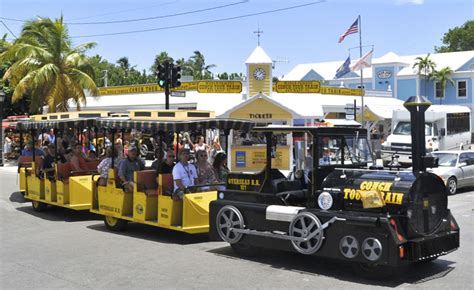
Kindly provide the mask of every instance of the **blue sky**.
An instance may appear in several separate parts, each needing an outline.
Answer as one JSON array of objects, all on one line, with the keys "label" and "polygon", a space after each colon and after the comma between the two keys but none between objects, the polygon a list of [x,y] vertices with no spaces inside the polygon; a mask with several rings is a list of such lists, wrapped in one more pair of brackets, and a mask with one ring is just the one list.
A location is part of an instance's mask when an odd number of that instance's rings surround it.
[{"label": "blue sky", "polygon": [[[302,63],[343,60],[347,57],[349,48],[358,46],[358,35],[349,35],[341,45],[337,43],[339,35],[352,24],[360,13],[362,20],[362,36],[364,45],[375,45],[374,56],[378,57],[390,51],[401,55],[433,52],[434,46],[440,45],[443,34],[450,28],[461,25],[466,21],[474,18],[474,0],[328,0],[318,4],[280,12],[220,22],[173,29],[121,35],[85,38],[74,38],[74,44],[93,41],[98,45],[89,54],[99,54],[112,62],[123,56],[127,56],[132,64],[136,64],[138,69],[149,69],[156,54],[166,50],[173,58],[188,57],[197,49],[205,55],[207,63],[217,65],[213,72],[245,72],[244,62],[258,42],[254,32],[258,26],[264,31],[260,43],[272,59],[289,59],[289,64],[277,64],[273,75],[283,75],[297,64]],[[204,12],[154,20],[102,25],[69,25],[70,35],[75,36],[130,31],[186,24],[237,16],[315,2],[314,0],[251,0],[247,1],[237,0],[156,0],[103,0],[0,0],[0,17],[18,19],[31,19],[37,16],[56,17],[63,13],[66,22],[90,22],[123,20],[159,16],[243,2],[229,7]],[[16,35],[20,34],[22,22],[1,19]],[[351,50],[351,59],[358,57],[358,50]],[[0,22],[0,34],[8,33],[6,29]]]}]

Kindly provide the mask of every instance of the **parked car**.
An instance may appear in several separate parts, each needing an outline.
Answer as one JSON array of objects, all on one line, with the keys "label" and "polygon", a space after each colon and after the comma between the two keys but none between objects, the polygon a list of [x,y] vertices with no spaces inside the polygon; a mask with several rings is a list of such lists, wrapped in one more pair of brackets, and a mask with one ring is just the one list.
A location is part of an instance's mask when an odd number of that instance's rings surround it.
[{"label": "parked car", "polygon": [[439,167],[430,169],[429,170],[442,178],[446,185],[449,194],[455,194],[458,188],[470,186],[474,186],[474,151],[459,151],[439,151],[431,153],[434,156],[439,158]]}]

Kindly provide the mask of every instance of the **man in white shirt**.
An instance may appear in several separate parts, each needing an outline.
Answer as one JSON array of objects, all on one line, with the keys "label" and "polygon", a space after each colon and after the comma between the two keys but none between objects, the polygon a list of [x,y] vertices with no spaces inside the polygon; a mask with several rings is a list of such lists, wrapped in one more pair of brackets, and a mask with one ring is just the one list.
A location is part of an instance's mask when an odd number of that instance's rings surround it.
[{"label": "man in white shirt", "polygon": [[[174,166],[172,174],[173,174],[174,186],[174,191],[184,191],[185,188],[195,185],[197,180],[197,172],[196,167],[188,162],[189,158],[189,150],[183,149],[179,151],[179,162]],[[182,196],[179,197],[182,198]]]}]

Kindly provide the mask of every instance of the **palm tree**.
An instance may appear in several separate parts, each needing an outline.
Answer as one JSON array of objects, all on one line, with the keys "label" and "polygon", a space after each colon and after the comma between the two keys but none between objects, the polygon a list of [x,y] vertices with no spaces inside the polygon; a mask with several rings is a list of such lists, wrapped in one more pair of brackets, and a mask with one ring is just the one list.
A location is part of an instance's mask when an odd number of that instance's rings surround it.
[{"label": "palm tree", "polygon": [[201,80],[205,78],[209,78],[212,74],[209,69],[216,67],[214,64],[208,65],[205,64],[205,59],[203,54],[199,51],[194,51],[194,55],[190,57],[189,61],[192,68],[193,74],[194,79]]},{"label": "palm tree", "polygon": [[9,62],[13,63],[6,72],[3,79],[8,80],[14,89],[11,102],[19,102],[27,93],[31,94],[30,112],[37,112],[46,104],[50,112],[67,111],[69,102],[76,105],[79,111],[81,103],[85,103],[86,99],[84,89],[88,90],[95,97],[99,92],[93,79],[94,71],[85,52],[96,45],[88,42],[73,48],[67,27],[65,27],[62,16],[54,21],[48,18],[40,18],[34,21],[29,21],[24,24],[20,37],[4,52],[0,54],[0,63]]},{"label": "palm tree", "polygon": [[193,71],[192,66],[190,63],[190,61],[187,61],[183,58],[181,58],[176,60],[176,65],[180,66],[181,68],[181,74],[184,76],[191,76],[193,75]]},{"label": "palm tree", "polygon": [[414,63],[413,68],[417,68],[417,73],[420,79],[423,73],[425,81],[424,86],[424,94],[426,97],[426,87],[429,76],[435,69],[436,64],[430,59],[430,54],[428,53],[426,57],[418,57],[414,60],[417,61]]},{"label": "palm tree", "polygon": [[167,52],[163,51],[161,52],[155,56],[154,63],[151,68],[151,70],[156,80],[156,76],[158,72],[158,66],[166,61],[170,62],[168,63],[173,63],[173,58],[170,56],[169,56]]},{"label": "palm tree", "polygon": [[[445,89],[447,85],[448,84],[455,85],[455,83],[452,78],[451,75],[452,77],[453,70],[448,66],[449,67],[445,67],[440,70],[435,70],[430,76],[430,78],[440,83],[442,91],[443,96],[441,97],[444,97]],[[442,102],[442,98],[440,98],[440,105]],[[436,86],[435,88],[435,97],[436,95]]]}]

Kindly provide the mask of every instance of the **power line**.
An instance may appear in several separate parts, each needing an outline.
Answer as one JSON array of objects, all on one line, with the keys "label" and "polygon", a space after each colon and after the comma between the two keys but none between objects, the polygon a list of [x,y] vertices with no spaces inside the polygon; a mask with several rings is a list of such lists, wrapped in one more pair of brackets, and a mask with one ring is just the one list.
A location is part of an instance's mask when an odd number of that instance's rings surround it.
[{"label": "power line", "polygon": [[122,10],[106,13],[102,14],[98,14],[89,16],[75,18],[69,19],[72,20],[77,20],[94,18],[104,16],[106,16],[118,14],[135,11],[141,10],[158,7],[161,7],[176,3],[178,2],[178,0],[174,0],[174,1],[167,2],[156,5],[131,9]]},{"label": "power line", "polygon": [[110,21],[90,22],[68,22],[65,24],[72,25],[98,25],[109,24],[126,23],[143,21],[174,17],[204,12],[214,10],[225,8],[242,4],[248,2],[248,0],[244,0],[242,1],[236,2],[202,9],[189,11],[170,14],[143,18],[130,19]]},{"label": "power line", "polygon": [[[198,13],[215,10],[225,8],[242,4],[247,2],[250,0],[242,0],[242,1],[216,6],[206,8],[202,9],[187,11],[164,15],[155,16],[143,18],[130,19],[110,21],[90,22],[65,22],[65,24],[70,25],[91,25],[112,24],[123,23],[136,22],[150,20],[174,17]],[[27,22],[27,20],[17,19],[14,18],[0,17],[0,19],[17,22]],[[165,3],[159,6],[167,4]],[[94,15],[90,17],[95,17]],[[173,2],[168,2],[171,3]]]},{"label": "power line", "polygon": [[222,22],[227,21],[261,15],[274,13],[284,11],[305,7],[314,5],[326,2],[326,0],[317,0],[319,1],[297,5],[281,8],[253,13],[236,16],[205,21],[192,23],[169,26],[153,28],[149,29],[138,30],[119,32],[105,33],[101,34],[85,35],[72,36],[72,38],[85,38],[107,36],[120,35],[147,32],[172,29],[179,28],[195,26],[212,23]]},{"label": "power line", "polygon": [[16,40],[17,37],[16,36],[12,31],[4,22],[5,21],[0,20],[0,21],[3,25],[12,35]]}]

